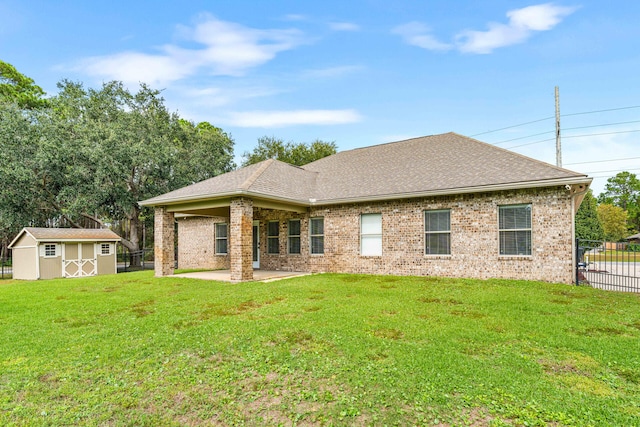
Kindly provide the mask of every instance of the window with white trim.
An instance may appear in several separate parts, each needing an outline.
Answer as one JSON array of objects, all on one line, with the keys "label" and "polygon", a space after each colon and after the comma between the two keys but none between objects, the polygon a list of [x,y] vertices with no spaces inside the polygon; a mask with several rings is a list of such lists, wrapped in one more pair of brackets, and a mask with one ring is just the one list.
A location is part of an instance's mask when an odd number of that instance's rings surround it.
[{"label": "window with white trim", "polygon": [[279,221],[269,221],[267,224],[267,254],[279,254]]},{"label": "window with white trim", "polygon": [[288,221],[288,254],[301,254],[301,241],[300,237],[301,231],[301,223],[300,219],[292,219]]},{"label": "window with white trim", "polygon": [[425,255],[451,255],[451,238],[450,215],[450,211],[448,208],[443,210],[433,210],[425,211]]},{"label": "window with white trim", "polygon": [[532,250],[531,204],[522,204],[520,205],[515,205],[499,206],[499,251],[500,255],[512,255],[531,256]]},{"label": "window with white trim", "polygon": [[228,227],[226,223],[215,223],[215,250],[216,254],[228,254]]},{"label": "window with white trim", "polygon": [[100,246],[100,254],[103,255],[111,255],[112,253],[112,244],[110,243],[101,243]]},{"label": "window with white trim", "polygon": [[315,218],[310,218],[310,254],[324,254],[324,217],[319,217]]},{"label": "window with white trim", "polygon": [[360,251],[362,256],[382,256],[382,216],[379,212],[374,214],[361,214],[361,244]]},{"label": "window with white trim", "polygon": [[47,257],[56,257],[57,255],[57,245],[55,244],[45,244],[44,247],[44,256]]}]

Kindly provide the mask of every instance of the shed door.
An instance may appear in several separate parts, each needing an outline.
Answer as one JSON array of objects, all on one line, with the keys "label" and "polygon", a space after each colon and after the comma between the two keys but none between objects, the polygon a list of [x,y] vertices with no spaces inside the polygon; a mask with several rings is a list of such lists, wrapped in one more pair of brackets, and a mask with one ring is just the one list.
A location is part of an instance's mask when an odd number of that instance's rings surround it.
[{"label": "shed door", "polygon": [[64,249],[62,260],[63,266],[63,277],[78,277],[95,276],[97,272],[96,263],[95,245],[92,243],[68,243],[63,245]]}]

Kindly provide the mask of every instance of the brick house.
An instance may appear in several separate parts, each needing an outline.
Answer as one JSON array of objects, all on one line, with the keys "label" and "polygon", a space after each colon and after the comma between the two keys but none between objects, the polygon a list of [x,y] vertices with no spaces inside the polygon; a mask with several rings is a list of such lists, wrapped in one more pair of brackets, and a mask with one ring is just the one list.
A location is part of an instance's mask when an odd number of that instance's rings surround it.
[{"label": "brick house", "polygon": [[586,175],[560,168],[454,133],[447,133],[345,151],[299,167],[270,159],[143,201],[142,205],[155,207],[156,276],[173,274],[174,244],[174,221],[178,224],[179,268],[230,269],[232,281],[252,280],[254,269],[314,272],[336,272],[486,278],[509,278],[571,283],[574,273],[574,216],[591,181]]}]

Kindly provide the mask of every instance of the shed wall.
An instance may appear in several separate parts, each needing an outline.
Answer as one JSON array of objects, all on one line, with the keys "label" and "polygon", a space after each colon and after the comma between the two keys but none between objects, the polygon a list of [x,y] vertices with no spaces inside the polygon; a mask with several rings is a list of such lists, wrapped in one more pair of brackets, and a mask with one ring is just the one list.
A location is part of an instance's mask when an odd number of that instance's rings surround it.
[{"label": "shed wall", "polygon": [[36,280],[37,276],[36,263],[38,262],[37,251],[37,247],[27,248],[20,248],[14,247],[12,250],[12,261],[13,277],[14,279],[29,280]]},{"label": "shed wall", "polygon": [[62,277],[62,257],[60,256],[46,258],[44,257],[39,257],[40,267],[40,279],[49,279],[58,278]]}]

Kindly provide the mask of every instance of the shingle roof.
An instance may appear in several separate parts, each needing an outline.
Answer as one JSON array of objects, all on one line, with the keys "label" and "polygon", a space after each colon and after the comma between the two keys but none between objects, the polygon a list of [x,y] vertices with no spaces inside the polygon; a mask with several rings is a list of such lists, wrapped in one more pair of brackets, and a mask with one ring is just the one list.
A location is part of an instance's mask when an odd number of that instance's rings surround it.
[{"label": "shingle roof", "polygon": [[142,202],[145,205],[160,205],[166,203],[243,194],[281,199],[302,204],[328,204],[340,201],[408,197],[412,195],[437,194],[455,194],[461,192],[480,191],[508,186],[513,189],[544,185],[558,185],[565,182],[588,183],[592,180],[585,175],[558,167],[454,133],[446,133],[345,151],[327,157],[301,167],[294,166],[274,160],[269,160],[209,179]]},{"label": "shingle roof", "polygon": [[108,229],[89,229],[67,228],[49,228],[27,227],[24,230],[26,231],[38,240],[54,239],[67,240],[120,240],[120,237],[112,231]]}]

